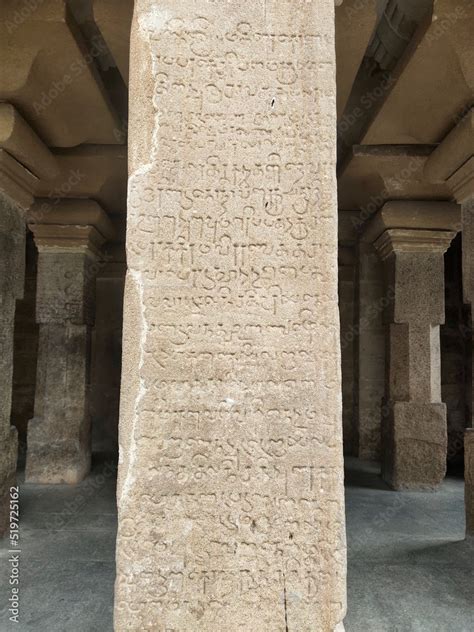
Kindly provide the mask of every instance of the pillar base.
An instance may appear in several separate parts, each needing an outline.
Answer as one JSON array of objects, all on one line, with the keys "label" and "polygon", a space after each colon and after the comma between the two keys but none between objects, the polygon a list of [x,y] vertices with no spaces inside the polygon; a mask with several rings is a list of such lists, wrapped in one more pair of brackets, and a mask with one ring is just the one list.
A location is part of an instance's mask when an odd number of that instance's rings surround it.
[{"label": "pillar base", "polygon": [[382,425],[382,446],[383,450],[382,467],[382,477],[394,490],[434,490],[443,482],[446,472],[447,435],[446,406],[442,403],[392,402],[385,405],[385,413]]},{"label": "pillar base", "polygon": [[17,429],[11,428],[6,440],[2,445],[0,453],[0,537],[2,537],[8,532],[9,525],[10,488],[16,484],[16,472],[18,448]]},{"label": "pillar base", "polygon": [[[48,484],[76,484],[82,481],[90,473],[91,461],[91,454],[90,449],[82,446],[76,441],[70,440],[57,441],[53,443],[37,442],[30,439],[28,445],[25,479],[27,483]],[[34,435],[34,431],[29,430],[29,436]],[[38,420],[34,419],[30,423],[36,424]]]}]

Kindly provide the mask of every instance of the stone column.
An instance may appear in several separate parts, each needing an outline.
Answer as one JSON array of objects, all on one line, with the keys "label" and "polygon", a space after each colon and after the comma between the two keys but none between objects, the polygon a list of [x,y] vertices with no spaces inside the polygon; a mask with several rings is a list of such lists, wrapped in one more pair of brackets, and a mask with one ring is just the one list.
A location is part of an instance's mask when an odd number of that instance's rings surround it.
[{"label": "stone column", "polygon": [[25,244],[25,224],[22,210],[7,197],[0,194],[0,447],[0,537],[6,532],[9,514],[9,489],[15,482],[18,444],[17,446],[17,430],[10,425],[10,420],[12,396],[14,320],[16,301],[23,297]]},{"label": "stone column", "polygon": [[474,537],[474,428],[470,428],[466,430],[465,439],[465,497],[466,519],[466,537]]},{"label": "stone column", "polygon": [[432,153],[425,167],[425,177],[435,183],[442,182],[447,184],[451,191],[455,200],[462,206],[462,223],[463,288],[464,302],[471,306],[471,332],[468,341],[471,352],[471,374],[467,391],[469,415],[466,421],[467,430],[465,437],[465,491],[466,513],[466,532],[468,536],[474,535],[474,431],[474,390],[472,382],[474,377],[474,359],[472,334],[473,326],[472,312],[474,304],[474,109],[471,108]]},{"label": "stone column", "polygon": [[104,213],[96,203],[88,201],[64,200],[56,207],[48,208],[48,203],[39,201],[31,208],[28,220],[38,248],[38,268],[36,318],[39,325],[39,339],[35,405],[35,417],[29,422],[26,473],[26,482],[61,484],[74,484],[80,482],[90,470],[90,420],[88,407],[90,356],[90,338],[94,317],[95,276],[100,265],[100,247],[107,237],[109,226]]},{"label": "stone column", "polygon": [[[460,228],[462,229],[463,283],[464,302],[471,306],[471,314],[473,309],[474,299],[474,108],[467,113],[439,145],[431,155],[425,167],[425,175],[428,180],[435,183],[445,183],[451,191],[455,200],[462,206],[462,220]],[[469,399],[470,417],[465,424],[470,427],[474,427],[474,413],[472,380],[474,373],[474,367],[471,371],[471,381]],[[472,348],[472,336],[469,344]]]},{"label": "stone column", "polygon": [[325,632],[341,631],[345,608],[345,555],[339,328],[337,297],[337,216],[335,162],[334,0],[303,2],[272,0],[212,2],[205,0],[137,0],[132,28],[127,239],[128,266],[125,299],[118,500],[119,511],[115,630],[274,631]]},{"label": "stone column", "polygon": [[16,301],[23,297],[25,258],[25,213],[33,201],[33,193],[41,177],[52,177],[56,173],[54,159],[48,149],[10,103],[0,103],[0,537],[7,533],[9,521],[9,490],[15,479],[17,459],[17,432],[10,424],[12,397],[13,355],[13,338]]},{"label": "stone column", "polygon": [[441,400],[440,351],[440,326],[444,321],[444,254],[456,234],[455,227],[460,218],[457,205],[438,203],[408,202],[392,202],[385,205],[368,229],[368,234],[375,238],[374,244],[384,264],[387,297],[386,324],[387,329],[386,348],[386,383],[382,425],[382,476],[394,489],[435,489],[445,476],[447,451],[446,407]]}]

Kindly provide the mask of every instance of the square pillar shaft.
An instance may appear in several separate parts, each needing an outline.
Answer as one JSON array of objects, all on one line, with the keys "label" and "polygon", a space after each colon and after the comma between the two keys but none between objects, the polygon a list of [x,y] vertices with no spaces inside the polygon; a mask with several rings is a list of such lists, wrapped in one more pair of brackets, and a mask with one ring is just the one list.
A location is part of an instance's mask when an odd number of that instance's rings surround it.
[{"label": "square pillar shaft", "polygon": [[16,429],[12,427],[10,422],[12,398],[13,354],[14,326],[16,301],[23,296],[25,256],[25,223],[23,212],[9,199],[0,195],[0,538],[6,533],[9,522],[9,489],[15,483],[18,445]]},{"label": "square pillar shaft", "polygon": [[204,632],[340,631],[345,611],[345,546],[341,407],[340,344],[337,286],[336,120],[334,38],[334,0],[303,2],[272,0],[211,2],[203,0],[136,0],[132,30],[127,237],[128,268],[125,294],[118,500],[119,511],[115,621],[115,631],[156,629]]},{"label": "square pillar shaft", "polygon": [[[45,227],[41,225],[32,225],[39,252],[36,313],[36,318],[39,325],[39,340],[34,418],[30,422],[28,428],[28,446],[26,468],[26,478],[27,482],[59,484],[74,484],[81,481],[90,470],[90,420],[88,406],[90,360],[90,334],[94,316],[95,278],[97,270],[98,253],[91,243],[90,237],[94,230],[91,226],[70,226],[54,227],[61,237],[49,235],[45,238]],[[46,233],[51,233],[51,227],[46,227]]]},{"label": "square pillar shaft", "polygon": [[440,345],[439,327],[444,321],[444,254],[455,235],[454,231],[388,228],[375,240],[375,246],[384,262],[386,291],[391,295],[385,315],[387,325],[386,384],[382,426],[382,476],[394,489],[435,489],[445,477],[447,449],[446,407],[441,401]]}]

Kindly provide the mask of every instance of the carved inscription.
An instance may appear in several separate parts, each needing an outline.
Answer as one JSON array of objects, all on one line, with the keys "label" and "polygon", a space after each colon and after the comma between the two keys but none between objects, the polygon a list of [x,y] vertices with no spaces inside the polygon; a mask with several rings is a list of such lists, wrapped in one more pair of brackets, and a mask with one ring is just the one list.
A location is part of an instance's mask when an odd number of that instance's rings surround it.
[{"label": "carved inscription", "polygon": [[[335,101],[333,43],[333,0],[230,2],[141,0],[135,8],[135,54],[149,70],[134,69],[140,79],[132,83],[132,156],[127,227],[128,272],[125,328],[136,331],[131,344],[125,346],[122,412],[116,628],[120,630],[277,632],[286,630],[332,632],[345,615],[345,556],[342,479],[335,177]],[[154,118],[149,132],[139,124],[143,103]],[[134,108],[134,90],[143,91]]]}]

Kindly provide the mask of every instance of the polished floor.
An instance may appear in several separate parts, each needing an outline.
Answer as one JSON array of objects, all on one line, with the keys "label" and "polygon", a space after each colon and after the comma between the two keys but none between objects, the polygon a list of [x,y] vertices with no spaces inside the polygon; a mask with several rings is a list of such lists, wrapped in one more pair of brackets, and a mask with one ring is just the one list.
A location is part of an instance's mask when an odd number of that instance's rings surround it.
[{"label": "polished floor", "polygon": [[[350,460],[347,464],[347,521],[349,552],[349,605],[345,632],[474,632],[474,542],[464,542],[463,480],[448,478],[438,493],[397,493],[389,491],[378,478],[375,466]],[[112,609],[116,518],[114,493],[115,471],[113,460],[101,459],[95,463],[92,476],[76,488],[21,485],[20,623],[9,623],[7,610],[9,561],[8,540],[0,544],[0,631],[69,632],[110,632],[112,628]]]}]

